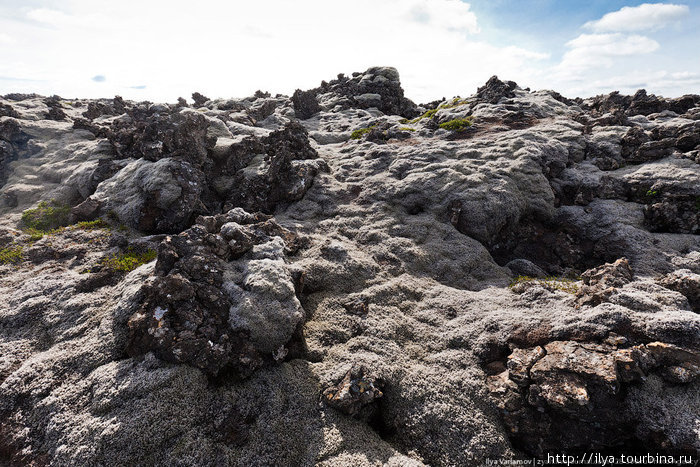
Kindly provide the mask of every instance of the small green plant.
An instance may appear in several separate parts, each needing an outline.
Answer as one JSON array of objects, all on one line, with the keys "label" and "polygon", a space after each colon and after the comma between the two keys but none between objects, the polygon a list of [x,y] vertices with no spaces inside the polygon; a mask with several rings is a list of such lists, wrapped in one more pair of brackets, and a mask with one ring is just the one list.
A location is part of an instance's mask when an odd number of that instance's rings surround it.
[{"label": "small green plant", "polygon": [[102,267],[118,272],[129,272],[144,264],[145,264],[153,260],[157,257],[157,253],[154,249],[149,249],[141,253],[131,250],[104,258],[100,263]]},{"label": "small green plant", "polygon": [[351,139],[360,139],[378,125],[376,125],[376,124],[369,127],[354,130],[351,134]]},{"label": "small green plant", "polygon": [[98,229],[111,229],[110,225],[102,219],[97,219],[92,221],[82,221],[75,224],[74,228],[90,231]]},{"label": "small green plant", "polygon": [[650,189],[646,192],[646,196],[649,197],[654,197],[658,195],[660,193],[656,190],[652,190]]},{"label": "small green plant", "polygon": [[512,289],[522,287],[522,285],[529,283],[539,285],[551,291],[558,290],[575,295],[579,289],[577,282],[577,280],[563,277],[550,276],[543,278],[536,278],[528,276],[516,276],[511,282],[509,286]]},{"label": "small green plant", "polygon": [[0,250],[0,264],[15,264],[19,263],[23,261],[23,247],[20,245],[11,245]]},{"label": "small green plant", "polygon": [[46,235],[50,235],[62,232],[65,229],[61,227],[56,229],[46,230],[42,230],[31,228],[23,229],[25,233],[29,234],[29,242],[33,242],[37,241],[41,239]]},{"label": "small green plant", "polygon": [[443,104],[433,109],[430,109],[420,116],[412,120],[408,120],[404,119],[399,122],[402,123],[416,123],[424,119],[432,119],[439,110],[446,109],[454,108],[459,106],[464,105],[469,103],[469,101],[460,99],[461,98],[455,98],[449,103]]},{"label": "small green plant", "polygon": [[414,128],[406,127],[399,127],[398,130],[403,131],[412,131],[410,132],[418,131]]},{"label": "small green plant", "polygon": [[445,122],[440,124],[439,127],[450,131],[462,131],[466,129],[472,125],[472,118],[466,118],[462,119],[456,119]]},{"label": "small green plant", "polygon": [[70,206],[53,201],[50,203],[42,201],[33,209],[29,209],[24,211],[21,218],[21,222],[24,231],[32,229],[41,232],[48,232],[58,228],[63,227],[69,224]]}]

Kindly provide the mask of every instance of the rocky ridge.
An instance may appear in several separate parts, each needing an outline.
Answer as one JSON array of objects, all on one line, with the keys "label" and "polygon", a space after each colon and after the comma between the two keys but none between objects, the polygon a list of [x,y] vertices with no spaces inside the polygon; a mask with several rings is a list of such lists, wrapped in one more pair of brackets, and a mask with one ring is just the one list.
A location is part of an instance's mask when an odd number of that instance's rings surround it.
[{"label": "rocky ridge", "polygon": [[[477,465],[486,459],[543,457],[548,452],[575,451],[699,453],[700,317],[700,95],[667,99],[640,91],[631,97],[614,93],[589,99],[568,99],[553,91],[530,91],[493,77],[473,95],[418,106],[405,97],[395,68],[376,67],[287,96],[259,92],[245,99],[210,99],[195,92],[192,106],[182,99],[175,104],[14,95],[0,97],[0,391],[0,462],[41,465],[193,465]],[[44,212],[67,212],[65,226],[42,232],[32,231],[22,213],[44,201]]]}]

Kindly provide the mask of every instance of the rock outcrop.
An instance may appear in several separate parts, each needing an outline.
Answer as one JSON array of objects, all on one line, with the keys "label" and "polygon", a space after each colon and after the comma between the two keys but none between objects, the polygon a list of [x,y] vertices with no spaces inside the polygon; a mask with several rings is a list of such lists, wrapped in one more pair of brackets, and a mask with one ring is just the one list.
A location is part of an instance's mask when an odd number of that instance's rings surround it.
[{"label": "rock outcrop", "polygon": [[242,99],[213,99],[194,92],[192,103],[156,104],[116,98],[93,100],[13,94],[0,100],[0,465],[483,465],[490,461],[545,460],[547,452],[670,453],[696,456],[700,449],[700,301],[700,96],[665,98],[642,92],[570,99],[554,91],[529,91],[494,76],[473,95],[416,105],[405,97],[395,68],[375,67],[287,96],[260,91]]}]

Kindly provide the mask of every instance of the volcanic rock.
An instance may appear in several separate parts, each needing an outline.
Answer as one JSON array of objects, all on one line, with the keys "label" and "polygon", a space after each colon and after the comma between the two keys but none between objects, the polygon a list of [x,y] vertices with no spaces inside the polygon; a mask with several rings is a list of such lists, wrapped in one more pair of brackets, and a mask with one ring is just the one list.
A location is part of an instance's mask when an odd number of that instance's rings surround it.
[{"label": "volcanic rock", "polygon": [[[546,452],[700,453],[697,276],[700,272],[698,131],[700,96],[671,99],[643,93],[570,99],[550,90],[532,91],[493,77],[472,96],[447,98],[419,107],[405,97],[396,69],[374,67],[289,96],[259,92],[245,98],[213,99],[195,94],[195,105],[136,102],[120,99],[64,99],[25,94],[0,97],[0,465],[483,465],[490,461],[546,460]],[[77,223],[42,232],[27,225],[43,200],[49,222],[56,213]],[[63,119],[46,119],[50,107],[63,111]]]}]

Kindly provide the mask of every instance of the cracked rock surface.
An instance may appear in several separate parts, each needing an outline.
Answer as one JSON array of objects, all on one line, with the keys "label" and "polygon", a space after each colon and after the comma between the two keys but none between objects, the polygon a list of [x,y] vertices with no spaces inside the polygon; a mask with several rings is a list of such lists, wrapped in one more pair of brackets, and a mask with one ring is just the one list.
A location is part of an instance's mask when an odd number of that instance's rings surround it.
[{"label": "cracked rock surface", "polygon": [[[494,76],[473,95],[418,106],[404,95],[397,69],[375,67],[285,96],[259,91],[247,98],[211,99],[199,93],[170,105],[128,101],[121,98],[93,100],[16,94],[0,97],[0,465],[310,465],[331,466],[482,465],[486,459],[542,459],[549,451],[700,453],[700,318],[698,314],[700,262],[700,96],[668,98],[640,92],[573,99],[548,90],[529,91]],[[22,213],[45,201],[68,212],[69,224],[48,232],[32,232],[21,221]]]}]

